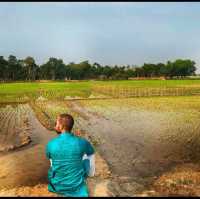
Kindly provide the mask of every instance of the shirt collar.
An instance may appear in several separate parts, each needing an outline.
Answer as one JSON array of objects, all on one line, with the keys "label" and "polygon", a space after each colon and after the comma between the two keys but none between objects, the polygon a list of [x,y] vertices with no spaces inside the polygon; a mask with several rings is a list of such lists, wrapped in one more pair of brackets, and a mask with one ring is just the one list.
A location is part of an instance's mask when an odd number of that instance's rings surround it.
[{"label": "shirt collar", "polygon": [[70,132],[66,131],[60,134],[61,137],[66,136],[71,136],[73,134]]}]

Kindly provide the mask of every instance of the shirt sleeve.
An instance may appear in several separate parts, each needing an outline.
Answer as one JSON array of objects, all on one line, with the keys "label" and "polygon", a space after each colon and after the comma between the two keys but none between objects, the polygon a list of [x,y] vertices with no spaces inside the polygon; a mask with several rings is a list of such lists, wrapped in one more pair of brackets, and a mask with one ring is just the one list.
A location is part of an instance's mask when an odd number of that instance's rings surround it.
[{"label": "shirt sleeve", "polygon": [[84,140],[84,153],[89,156],[90,155],[94,154],[95,152],[95,151],[93,147],[90,143],[90,142],[85,139]]},{"label": "shirt sleeve", "polygon": [[82,161],[89,160],[89,170],[86,171],[88,176],[91,177],[93,177],[95,174],[95,154],[89,155],[88,157],[85,153],[82,159],[84,160]]},{"label": "shirt sleeve", "polygon": [[90,159],[90,167],[89,174],[87,174],[91,177],[95,175],[95,155],[93,154],[89,156],[88,157],[89,161]]}]

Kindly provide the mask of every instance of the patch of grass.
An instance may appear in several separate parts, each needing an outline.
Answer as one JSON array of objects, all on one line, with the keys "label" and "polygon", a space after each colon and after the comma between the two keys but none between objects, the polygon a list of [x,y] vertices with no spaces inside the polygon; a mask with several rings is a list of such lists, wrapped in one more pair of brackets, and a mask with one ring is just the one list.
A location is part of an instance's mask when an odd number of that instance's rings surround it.
[{"label": "patch of grass", "polygon": [[177,184],[181,184],[180,185],[182,184],[183,185],[189,185],[193,183],[193,180],[191,179],[184,178],[180,178],[176,180]]}]

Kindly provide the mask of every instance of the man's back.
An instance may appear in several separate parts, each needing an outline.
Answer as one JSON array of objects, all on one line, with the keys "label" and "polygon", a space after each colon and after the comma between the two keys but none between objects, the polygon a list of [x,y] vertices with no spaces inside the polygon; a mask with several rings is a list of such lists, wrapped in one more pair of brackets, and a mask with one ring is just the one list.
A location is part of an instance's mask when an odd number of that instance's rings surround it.
[{"label": "man's back", "polygon": [[93,148],[88,141],[82,138],[73,135],[73,134],[67,132],[63,132],[57,137],[51,140],[47,145],[46,150],[46,154],[48,158],[52,160],[52,165],[48,172],[48,177],[49,183],[48,187],[49,191],[59,193],[68,196],[87,196],[88,194],[87,187],[85,183],[86,174],[83,163],[82,158],[84,154],[91,155],[95,152]]}]

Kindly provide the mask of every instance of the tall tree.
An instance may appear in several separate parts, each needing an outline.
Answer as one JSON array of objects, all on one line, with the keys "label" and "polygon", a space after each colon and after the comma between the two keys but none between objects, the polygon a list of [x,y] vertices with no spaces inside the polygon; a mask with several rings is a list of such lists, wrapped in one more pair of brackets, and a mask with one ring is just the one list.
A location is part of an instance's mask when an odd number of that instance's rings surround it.
[{"label": "tall tree", "polygon": [[18,61],[16,57],[12,55],[11,54],[8,58],[8,66],[7,70],[8,74],[8,79],[13,81],[16,80],[17,72],[18,74],[19,69],[20,65],[19,67]]},{"label": "tall tree", "polygon": [[0,56],[0,80],[7,80],[7,76],[8,72],[7,69],[8,71],[8,64],[7,60],[5,60],[3,56]]},{"label": "tall tree", "polygon": [[[40,69],[41,73],[41,76],[45,79],[49,79],[53,80],[60,79],[64,79],[66,77],[66,73],[67,71],[65,70],[70,69],[64,64],[62,59],[58,59],[53,57],[50,57],[46,64],[41,65]],[[69,76],[69,72],[68,70],[68,74]]]},{"label": "tall tree", "polygon": [[28,56],[24,61],[24,65],[26,73],[27,80],[35,80],[37,75],[36,73],[37,73],[38,66],[37,66],[33,57]]}]

